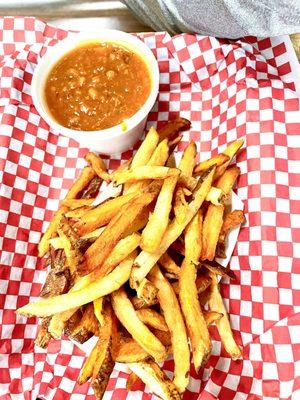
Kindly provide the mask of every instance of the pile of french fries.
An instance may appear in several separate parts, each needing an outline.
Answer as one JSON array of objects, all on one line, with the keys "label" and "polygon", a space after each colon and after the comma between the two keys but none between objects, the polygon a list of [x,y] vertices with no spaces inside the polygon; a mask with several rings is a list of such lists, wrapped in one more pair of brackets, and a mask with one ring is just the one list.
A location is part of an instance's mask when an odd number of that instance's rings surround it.
[{"label": "pile of french fries", "polygon": [[[77,340],[84,341],[94,334],[99,339],[82,368],[78,381],[81,385],[90,379],[97,398],[102,398],[115,362],[126,363],[132,372],[128,380],[127,388],[131,390],[140,379],[157,395],[164,399],[180,399],[189,382],[190,350],[196,371],[205,365],[211,353],[212,345],[208,326],[215,322],[225,349],[233,359],[241,358],[241,351],[234,339],[219,289],[219,277],[226,275],[234,280],[234,273],[216,262],[215,257],[225,257],[227,235],[230,230],[244,221],[243,211],[228,211],[227,204],[240,170],[230,162],[243,144],[243,139],[230,143],[223,153],[196,164],[196,144],[190,141],[177,167],[173,151],[181,138],[180,131],[190,126],[189,121],[179,118],[168,123],[159,131],[151,128],[133,158],[111,173],[107,172],[104,162],[99,156],[91,152],[85,157],[88,164],[73,185],[54,216],[39,244],[39,257],[47,255],[50,271],[42,293],[42,299],[19,308],[16,313],[27,316],[39,316],[42,320],[36,343],[45,347],[51,338],[58,338],[64,333]],[[171,354],[174,359],[174,379],[169,380],[158,364],[164,362]],[[99,188],[103,181],[107,182],[106,189],[112,197],[99,201]]]}]

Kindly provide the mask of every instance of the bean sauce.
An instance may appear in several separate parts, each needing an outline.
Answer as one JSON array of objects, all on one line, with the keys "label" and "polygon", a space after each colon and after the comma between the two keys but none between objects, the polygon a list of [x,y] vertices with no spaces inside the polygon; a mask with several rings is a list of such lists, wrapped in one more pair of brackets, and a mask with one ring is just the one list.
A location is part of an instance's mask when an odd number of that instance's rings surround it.
[{"label": "bean sauce", "polygon": [[60,59],[50,72],[45,85],[45,97],[48,108],[54,119],[60,124],[71,129],[87,131],[106,129],[121,123],[135,114],[145,103],[151,91],[151,78],[147,65],[139,55],[125,48],[115,44],[106,43],[88,43],[73,50]]}]

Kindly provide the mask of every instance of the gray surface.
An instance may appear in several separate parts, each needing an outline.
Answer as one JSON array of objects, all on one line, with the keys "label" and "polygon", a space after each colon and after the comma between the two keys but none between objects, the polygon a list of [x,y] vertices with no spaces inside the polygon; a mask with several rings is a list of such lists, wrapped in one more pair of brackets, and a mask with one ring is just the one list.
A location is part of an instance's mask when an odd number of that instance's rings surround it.
[{"label": "gray surface", "polygon": [[122,0],[144,23],[148,24],[155,30],[166,30],[173,34],[180,32],[197,32],[202,34],[220,37],[235,38],[247,35],[251,35],[263,37],[294,33],[295,32],[300,32],[300,0]]}]

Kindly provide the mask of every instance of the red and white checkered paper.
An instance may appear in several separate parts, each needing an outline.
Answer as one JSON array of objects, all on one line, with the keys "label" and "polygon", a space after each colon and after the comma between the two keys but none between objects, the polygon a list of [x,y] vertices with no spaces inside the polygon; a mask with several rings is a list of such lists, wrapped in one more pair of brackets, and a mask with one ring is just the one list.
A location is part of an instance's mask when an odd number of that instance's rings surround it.
[{"label": "red and white checkered paper", "polygon": [[[231,265],[237,276],[237,282],[223,281],[222,289],[236,339],[243,348],[243,360],[233,362],[222,349],[216,329],[211,328],[214,339],[213,353],[205,369],[197,376],[192,366],[190,384],[184,398],[189,400],[300,399],[300,150],[300,133],[299,68],[288,37],[266,39],[247,38],[236,41],[222,40],[185,33],[172,38],[166,33],[140,35],[157,57],[160,70],[160,88],[158,100],[148,119],[148,126],[159,125],[178,114],[192,121],[191,131],[185,132],[179,151],[183,150],[189,138],[195,140],[202,160],[224,149],[227,143],[237,138],[245,137],[246,145],[236,160],[241,169],[237,192],[245,205],[247,224],[241,229]],[[0,21],[1,58],[0,99],[1,124],[0,129],[0,170],[2,183],[0,189],[0,236],[1,258],[0,281],[0,399],[94,399],[90,385],[77,386],[76,379],[85,358],[84,354],[66,338],[52,342],[46,351],[34,346],[38,320],[14,315],[15,309],[37,298],[46,276],[42,261],[37,258],[37,244],[61,198],[84,165],[83,156],[87,152],[74,141],[52,133],[33,107],[30,92],[31,77],[37,61],[49,47],[69,34],[33,18],[5,18]],[[125,387],[127,374],[115,370],[112,374],[104,400],[155,399],[146,389],[128,394]],[[116,168],[121,161],[131,157],[132,150],[107,160],[110,168]],[[166,373],[173,370],[172,360],[165,364]]]}]

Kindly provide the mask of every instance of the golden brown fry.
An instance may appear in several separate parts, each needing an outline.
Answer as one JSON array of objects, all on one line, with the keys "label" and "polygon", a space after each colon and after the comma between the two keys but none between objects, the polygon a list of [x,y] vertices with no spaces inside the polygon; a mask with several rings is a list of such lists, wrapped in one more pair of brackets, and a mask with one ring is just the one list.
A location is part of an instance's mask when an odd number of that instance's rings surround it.
[{"label": "golden brown fry", "polygon": [[200,162],[194,169],[194,174],[197,175],[202,173],[214,166],[216,166],[218,167],[223,164],[230,160],[230,158],[229,156],[222,153],[221,153],[207,160]]},{"label": "golden brown fry", "polygon": [[192,176],[195,163],[195,159],[197,151],[196,145],[195,142],[191,141],[184,151],[184,152],[178,167],[182,172],[188,176]]},{"label": "golden brown fry", "polygon": [[180,224],[184,219],[185,217],[185,211],[188,205],[188,204],[186,200],[184,192],[184,188],[180,187],[178,187],[175,193],[174,210],[175,217]]},{"label": "golden brown fry", "polygon": [[98,361],[98,354],[100,350],[101,343],[99,339],[98,341],[92,350],[86,361],[81,369],[77,382],[81,385],[88,381],[91,377],[93,373],[93,370],[95,365]]},{"label": "golden brown fry", "polygon": [[153,328],[164,331],[168,332],[168,327],[163,316],[156,311],[149,308],[145,308],[141,309],[136,311],[136,312],[140,320],[145,324]]},{"label": "golden brown fry", "polygon": [[51,245],[55,250],[59,249],[63,249],[64,247],[64,243],[58,235],[57,237],[56,237],[49,239],[49,245]]},{"label": "golden brown fry", "polygon": [[66,199],[76,199],[81,192],[87,187],[90,182],[96,175],[95,171],[91,168],[91,167],[88,166],[84,167],[81,173],[69,190],[65,198]]},{"label": "golden brown fry", "polygon": [[135,340],[131,338],[127,338],[126,340],[121,340],[117,348],[117,350],[114,356],[114,360],[117,362],[126,363],[143,361],[149,359],[150,357],[149,353],[140,346]]},{"label": "golden brown fry", "polygon": [[153,328],[151,328],[151,330],[155,335],[163,344],[169,351],[170,354],[171,352],[171,347],[172,343],[170,331],[167,331],[167,332]]},{"label": "golden brown fry", "polygon": [[148,275],[151,282],[157,287],[158,291],[157,295],[161,309],[168,327],[171,334],[172,346],[175,367],[174,372],[174,383],[180,393],[183,393],[189,381],[190,355],[185,327],[179,304],[171,285],[162,274],[157,266],[155,266]]},{"label": "golden brown fry", "polygon": [[155,182],[149,186],[149,193],[143,192],[138,198],[134,198],[124,205],[116,215],[109,223],[106,228],[93,244],[89,248],[86,252],[85,255],[86,262],[84,266],[85,270],[89,272],[101,266],[114,247],[134,220],[157,196],[160,188],[160,183]]},{"label": "golden brown fry", "polygon": [[225,245],[226,237],[231,229],[245,222],[244,212],[241,210],[235,210],[231,212],[226,214],[225,214],[219,238],[217,249],[217,253],[218,257],[225,258],[226,258],[225,249]]},{"label": "golden brown fry", "polygon": [[101,327],[102,326],[104,325],[103,304],[104,306],[104,297],[99,297],[101,298],[96,299],[93,301],[94,311],[95,316],[97,319]]},{"label": "golden brown fry", "polygon": [[223,174],[235,155],[242,146],[244,143],[244,139],[239,139],[229,144],[225,150],[222,153],[229,157],[229,160],[217,167],[214,179],[216,180],[220,178]]},{"label": "golden brown fry", "polygon": [[151,127],[144,139],[139,148],[135,154],[131,164],[131,169],[134,169],[138,167],[146,165],[150,159],[158,144],[159,140],[159,136],[154,127]]},{"label": "golden brown fry", "polygon": [[87,199],[83,198],[85,199],[64,199],[61,204],[73,210],[80,207],[85,206],[90,206],[93,202],[96,199],[90,198],[92,199]]},{"label": "golden brown fry", "polygon": [[205,321],[207,325],[208,327],[217,321],[219,321],[223,316],[223,314],[215,311],[212,311],[202,310]]},{"label": "golden brown fry", "polygon": [[226,351],[227,351],[233,360],[237,359],[241,357],[241,351],[239,347],[236,343],[234,339],[229,320],[228,315],[223,302],[218,286],[218,281],[216,275],[210,272],[209,273],[212,281],[211,288],[211,293],[209,299],[209,306],[211,311],[215,311],[224,315],[219,319],[216,323],[221,339]]},{"label": "golden brown fry", "polygon": [[85,156],[85,160],[90,164],[92,168],[99,177],[107,182],[110,182],[111,178],[107,171],[105,164],[101,157],[93,152],[88,152]]},{"label": "golden brown fry", "polygon": [[156,251],[159,246],[161,241],[169,222],[169,217],[172,206],[172,202],[173,194],[177,181],[178,176],[174,176],[164,180],[162,187],[157,199],[154,211],[150,216],[147,224],[142,233],[141,248],[145,251],[152,253]]},{"label": "golden brown fry", "polygon": [[169,274],[174,278],[172,279],[178,279],[180,274],[181,269],[180,268],[168,254],[169,253],[164,253],[160,258],[158,262],[163,269],[163,270]]},{"label": "golden brown fry", "polygon": [[240,173],[240,168],[236,166],[229,166],[223,174],[216,182],[216,188],[218,188],[222,190],[225,195],[228,195],[231,191],[234,185],[236,180]]},{"label": "golden brown fry", "polygon": [[198,212],[194,217],[185,230],[185,258],[182,264],[179,282],[179,297],[182,310],[185,319],[188,332],[191,340],[193,357],[195,369],[198,372],[201,366],[205,364],[210,354],[212,345],[207,327],[201,309],[198,299],[198,293],[196,283],[196,277],[197,273],[196,266],[199,260],[201,253],[201,245],[199,239],[200,224]]},{"label": "golden brown fry", "polygon": [[39,243],[38,248],[39,257],[43,257],[49,250],[49,240],[52,236],[57,230],[58,225],[63,215],[68,209],[67,207],[63,206],[61,206],[59,210],[55,213],[50,222],[46,231],[43,235]]},{"label": "golden brown fry", "polygon": [[105,392],[112,372],[114,367],[114,363],[111,356],[109,350],[106,354],[104,362],[102,364],[101,368],[97,377],[92,379],[91,384],[92,387],[94,391],[94,394],[97,400],[102,400],[103,397]]},{"label": "golden brown fry", "polygon": [[170,223],[165,233],[157,253],[150,253],[142,251],[136,259],[135,264],[130,279],[130,283],[132,288],[138,287],[139,285],[162,255],[166,252],[169,247],[181,234],[190,221],[200,208],[211,186],[212,180],[215,170],[213,169],[206,177],[199,188],[194,192],[194,200],[188,205],[184,211],[184,217],[179,223],[175,217]]},{"label": "golden brown fry", "polygon": [[212,261],[215,257],[216,248],[218,241],[223,222],[224,205],[217,206],[212,204],[210,204],[206,213],[203,224],[202,235],[202,249],[201,260],[208,260]]},{"label": "golden brown fry", "polygon": [[95,230],[95,229],[107,224],[119,211],[122,206],[127,203],[138,194],[134,193],[130,193],[125,195],[124,195],[108,200],[94,208],[84,214],[78,222],[74,224],[74,227],[80,236],[84,235]]},{"label": "golden brown fry", "polygon": [[129,391],[134,391],[135,386],[140,383],[144,384],[143,383],[142,381],[135,373],[131,372],[128,377],[126,383],[126,389]]},{"label": "golden brown fry", "polygon": [[178,175],[178,170],[174,168],[174,169],[162,166],[150,166],[147,165],[143,166],[137,167],[134,169],[132,169],[113,175],[117,185],[127,182],[132,183],[142,180],[164,179],[169,177]]},{"label": "golden brown fry", "polygon": [[106,226],[98,228],[93,231],[86,234],[82,236],[81,235],[81,239],[85,240],[86,239],[91,239],[99,237],[102,232],[104,231],[105,227]]},{"label": "golden brown fry", "polygon": [[134,252],[109,274],[101,278],[96,280],[83,288],[75,291],[71,291],[65,294],[43,299],[33,303],[30,303],[20,308],[15,312],[18,314],[30,316],[34,315],[42,317],[51,315],[79,307],[92,301],[99,297],[102,297],[118,289],[128,280],[136,252]]},{"label": "golden brown fry", "polygon": [[151,361],[147,362],[129,363],[128,366],[149,388],[150,390],[164,400],[181,400],[181,396],[176,389],[175,385],[171,382],[159,367],[158,365]]},{"label": "golden brown fry", "polygon": [[[207,275],[201,274],[203,275],[199,275],[196,279],[196,285],[197,291],[199,295],[203,292],[210,286],[211,282],[211,281],[208,275]],[[174,291],[178,296],[179,292],[179,282],[172,282],[172,286]]]},{"label": "golden brown fry", "polygon": [[127,236],[142,230],[146,225],[149,219],[149,215],[152,209],[151,204],[150,206],[143,209],[140,213],[132,222],[128,229],[124,232],[123,236],[124,238]]},{"label": "golden brown fry", "polygon": [[160,140],[162,140],[166,138],[171,138],[177,134],[180,131],[189,129],[191,125],[191,123],[188,119],[178,117],[178,118],[169,121],[161,128],[157,130]]},{"label": "golden brown fry", "polygon": [[120,289],[113,292],[111,296],[113,309],[117,317],[122,324],[142,348],[148,352],[153,358],[159,362],[165,360],[166,356],[166,349],[162,344],[140,320],[137,315],[134,309],[132,304],[128,298],[124,289],[120,287]]}]

